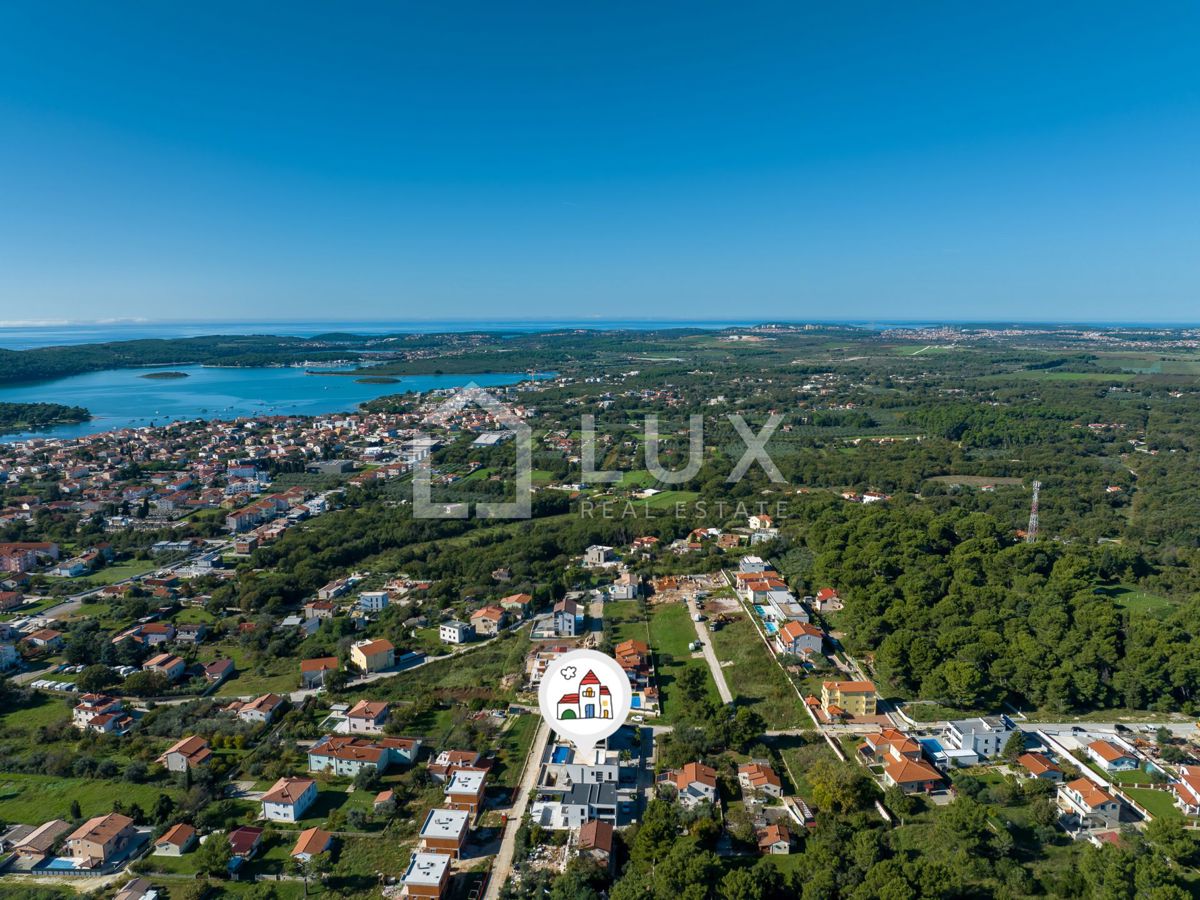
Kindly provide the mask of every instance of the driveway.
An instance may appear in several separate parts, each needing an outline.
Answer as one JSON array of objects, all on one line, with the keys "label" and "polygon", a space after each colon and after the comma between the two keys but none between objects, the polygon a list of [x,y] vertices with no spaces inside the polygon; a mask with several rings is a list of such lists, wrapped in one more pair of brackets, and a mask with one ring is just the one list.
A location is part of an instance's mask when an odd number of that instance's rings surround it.
[{"label": "driveway", "polygon": [[709,667],[723,703],[728,704],[733,702],[733,696],[728,686],[722,669],[711,645],[710,636],[703,622],[695,622],[694,617],[699,611],[695,605],[695,599],[688,599],[687,604],[689,615],[692,620],[705,659]]},{"label": "driveway", "polygon": [[484,900],[497,900],[511,872],[515,846],[515,837],[537,786],[537,781],[541,768],[539,764],[550,736],[550,728],[543,719],[540,725],[527,757],[522,778],[517,790],[514,802],[507,814],[507,819],[500,845],[493,864]]}]

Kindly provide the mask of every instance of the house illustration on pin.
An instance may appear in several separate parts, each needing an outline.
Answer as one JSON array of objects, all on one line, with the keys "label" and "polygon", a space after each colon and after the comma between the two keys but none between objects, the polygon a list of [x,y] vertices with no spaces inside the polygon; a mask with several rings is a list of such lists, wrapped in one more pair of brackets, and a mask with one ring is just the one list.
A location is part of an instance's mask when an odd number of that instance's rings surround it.
[{"label": "house illustration on pin", "polygon": [[569,693],[562,696],[557,705],[557,715],[560,720],[606,718],[612,718],[612,698],[609,688],[601,684],[594,672],[589,670],[580,683],[578,693]]}]

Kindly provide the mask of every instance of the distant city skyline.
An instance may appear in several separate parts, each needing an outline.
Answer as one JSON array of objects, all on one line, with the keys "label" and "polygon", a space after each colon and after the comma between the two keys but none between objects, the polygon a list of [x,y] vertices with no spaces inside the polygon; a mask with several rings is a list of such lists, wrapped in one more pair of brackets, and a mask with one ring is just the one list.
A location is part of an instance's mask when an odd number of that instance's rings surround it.
[{"label": "distant city skyline", "polygon": [[1004,6],[860,4],[852,8],[772,2],[751,5],[691,4],[420,4],[363,2],[349,12],[305,0],[280,9],[229,4],[104,6],[68,0],[63,5],[10,4],[0,9],[0,198],[0,326],[114,323],[591,321],[1191,324],[1200,311],[1200,6],[1174,1],[1137,9],[1110,2]]}]

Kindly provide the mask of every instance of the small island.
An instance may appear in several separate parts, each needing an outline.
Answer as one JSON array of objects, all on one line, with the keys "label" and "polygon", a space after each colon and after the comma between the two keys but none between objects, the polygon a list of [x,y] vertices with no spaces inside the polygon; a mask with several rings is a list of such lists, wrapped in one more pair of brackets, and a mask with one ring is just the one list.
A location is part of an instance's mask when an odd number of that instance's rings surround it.
[{"label": "small island", "polygon": [[0,402],[0,431],[17,431],[47,427],[55,425],[80,423],[91,419],[90,411],[83,407],[41,402],[27,403]]},{"label": "small island", "polygon": [[191,377],[188,373],[176,371],[157,371],[140,375],[141,378],[154,379],[181,379]]},{"label": "small island", "polygon": [[366,384],[394,384],[399,383],[401,379],[388,376],[367,376],[355,379],[355,383]]}]

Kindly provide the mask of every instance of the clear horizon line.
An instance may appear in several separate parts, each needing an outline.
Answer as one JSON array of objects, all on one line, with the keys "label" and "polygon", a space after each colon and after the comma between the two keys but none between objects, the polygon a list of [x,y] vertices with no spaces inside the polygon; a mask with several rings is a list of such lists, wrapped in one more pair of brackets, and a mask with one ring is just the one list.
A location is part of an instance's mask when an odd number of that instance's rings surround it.
[{"label": "clear horizon line", "polygon": [[139,317],[94,319],[41,319],[0,321],[0,329],[109,327],[113,328],[164,325],[312,325],[375,326],[448,323],[463,324],[479,321],[481,330],[493,325],[571,325],[600,327],[615,323],[676,324],[683,326],[698,324],[724,325],[735,327],[757,327],[769,325],[848,325],[893,324],[899,326],[915,326],[994,325],[1008,327],[1028,325],[1065,327],[1161,327],[1184,328],[1200,327],[1200,320],[1192,321],[1167,319],[1119,320],[1054,319],[1050,318],[1011,319],[980,317],[953,319],[926,317],[906,319],[886,317],[860,318],[801,318],[726,319],[697,316],[678,317],[623,316],[578,318],[533,317],[442,317],[410,317],[394,319],[294,318],[147,318]]}]

